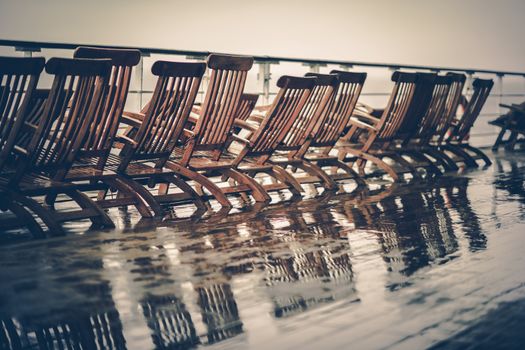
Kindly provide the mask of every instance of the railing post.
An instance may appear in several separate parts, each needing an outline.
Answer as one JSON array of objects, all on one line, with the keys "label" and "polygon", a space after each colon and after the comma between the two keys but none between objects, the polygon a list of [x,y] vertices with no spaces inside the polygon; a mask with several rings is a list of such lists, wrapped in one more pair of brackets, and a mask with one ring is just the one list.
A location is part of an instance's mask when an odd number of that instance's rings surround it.
[{"label": "railing post", "polygon": [[262,88],[263,104],[267,105],[268,103],[269,105],[270,85],[271,78],[270,65],[271,63],[267,61],[258,62],[259,66],[258,81],[262,83]]},{"label": "railing post", "polygon": [[135,82],[138,87],[137,91],[138,111],[142,110],[143,104],[144,79],[144,57],[149,57],[150,55],[149,53],[141,52],[139,63],[137,65],[134,71],[135,73]]},{"label": "railing post", "polygon": [[304,63],[303,66],[305,66],[309,67],[309,72],[314,73],[320,74],[320,67],[323,67],[327,65],[325,64],[308,63]]},{"label": "railing post", "polygon": [[346,72],[350,71],[353,67],[353,65],[340,65],[339,67],[342,71],[346,71]]},{"label": "railing post", "polygon": [[41,52],[41,50],[40,48],[28,47],[15,47],[15,51],[23,53],[24,57],[31,57],[33,56],[33,52]]},{"label": "railing post", "polygon": [[498,105],[500,114],[503,114],[503,108],[500,106],[503,102],[503,80],[504,74],[500,73],[497,74],[497,79],[499,90],[499,103]]},{"label": "railing post", "polygon": [[465,96],[469,99],[471,98],[472,92],[473,76],[474,72],[470,71],[466,71],[467,78],[466,79],[465,85],[466,87],[466,91]]}]

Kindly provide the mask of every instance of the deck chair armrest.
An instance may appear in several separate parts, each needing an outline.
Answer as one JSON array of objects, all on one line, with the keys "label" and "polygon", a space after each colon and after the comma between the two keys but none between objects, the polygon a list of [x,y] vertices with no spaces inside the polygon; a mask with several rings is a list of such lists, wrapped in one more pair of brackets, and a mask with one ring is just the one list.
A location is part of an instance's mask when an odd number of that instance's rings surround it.
[{"label": "deck chair armrest", "polygon": [[357,102],[356,106],[355,107],[356,110],[359,109],[366,111],[368,113],[372,113],[374,110],[375,109],[370,106],[361,102]]},{"label": "deck chair armrest", "polygon": [[136,113],[138,112],[123,111],[122,115],[128,117],[132,118],[136,120],[143,121],[145,117],[145,114],[141,112]]},{"label": "deck chair armrest", "polygon": [[354,118],[368,122],[373,123],[371,124],[376,125],[379,123],[380,119],[368,113],[362,112],[364,111],[354,110],[353,115],[352,113],[352,118]]},{"label": "deck chair armrest", "polygon": [[125,135],[117,135],[115,138],[116,141],[124,143],[130,145],[134,148],[139,144],[136,141],[129,137]]},{"label": "deck chair armrest", "polygon": [[377,131],[377,128],[373,125],[368,124],[356,118],[352,117],[349,121],[349,125],[359,127],[357,128],[373,131]]},{"label": "deck chair armrest", "polygon": [[237,128],[238,127],[254,132],[257,130],[257,127],[247,122],[240,119],[235,119],[234,124]]},{"label": "deck chair armrest", "polygon": [[258,106],[254,107],[254,109],[253,110],[261,112],[265,112],[269,110],[272,106],[271,103],[270,105]]},{"label": "deck chair armrest", "polygon": [[522,107],[518,105],[514,104],[510,105],[504,104],[499,104],[499,106],[505,108],[509,109],[514,112],[520,113],[521,114],[525,114],[525,109]]},{"label": "deck chair armrest", "polygon": [[29,155],[29,152],[25,149],[17,145],[14,145],[13,148],[13,152],[14,152],[20,155],[27,156]]},{"label": "deck chair armrest", "polygon": [[252,120],[258,123],[258,124],[262,123],[262,122],[265,118],[265,116],[256,114],[253,114],[249,116],[248,120]]},{"label": "deck chair armrest", "polygon": [[247,139],[240,136],[236,134],[232,134],[231,136],[233,140],[246,145],[251,146],[249,147],[253,146],[253,143]]},{"label": "deck chair armrest", "polygon": [[141,126],[143,119],[144,121],[145,115],[142,113],[137,113],[125,111],[122,114],[121,119],[120,121],[124,124],[134,127],[138,128]]},{"label": "deck chair armrest", "polygon": [[183,135],[188,138],[193,138],[195,137],[195,133],[192,131],[188,129],[184,128],[183,131]]},{"label": "deck chair armrest", "polygon": [[190,124],[195,124],[197,123],[199,119],[199,115],[191,114],[188,117],[187,122],[192,123]]}]

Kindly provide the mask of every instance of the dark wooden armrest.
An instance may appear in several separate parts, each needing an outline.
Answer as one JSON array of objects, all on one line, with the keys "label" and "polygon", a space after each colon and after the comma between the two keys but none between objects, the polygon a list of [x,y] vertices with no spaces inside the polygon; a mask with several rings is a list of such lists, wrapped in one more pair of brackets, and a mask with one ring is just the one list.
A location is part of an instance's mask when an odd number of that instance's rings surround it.
[{"label": "dark wooden armrest", "polygon": [[255,132],[257,129],[257,127],[247,122],[240,119],[235,119],[234,124],[236,126],[241,128],[246,129],[252,132]]},{"label": "dark wooden armrest", "polygon": [[359,102],[358,102],[355,107],[355,109],[361,109],[367,112],[368,113],[372,113],[374,110],[375,109],[366,104]]},{"label": "dark wooden armrest", "polygon": [[188,129],[184,128],[183,131],[183,135],[188,138],[192,138],[196,136],[195,135],[194,132]]},{"label": "dark wooden armrest", "polygon": [[199,118],[199,116],[194,115],[190,114],[188,117],[187,122],[194,124],[196,124],[198,122]]},{"label": "dark wooden armrest", "polygon": [[349,121],[349,125],[359,127],[357,128],[373,131],[377,131],[376,127],[372,125],[366,123],[356,118],[352,117]]},{"label": "dark wooden armrest", "polygon": [[271,103],[270,105],[258,106],[254,107],[254,109],[255,111],[264,112],[269,110],[272,106]]},{"label": "dark wooden armrest", "polygon": [[244,138],[236,134],[232,134],[231,136],[234,140],[238,142],[246,145],[251,146],[253,145],[252,142],[247,139]]},{"label": "dark wooden armrest", "polygon": [[14,145],[13,147],[13,151],[16,153],[26,156],[30,155],[29,154],[27,150],[17,145]]},{"label": "dark wooden armrest", "polygon": [[251,120],[257,122],[258,124],[262,123],[262,122],[265,118],[265,116],[256,114],[253,114],[249,116],[248,120]]},{"label": "dark wooden armrest", "polygon": [[125,135],[117,135],[115,138],[115,140],[120,142],[128,144],[134,147],[135,147],[139,144],[136,141]]},{"label": "dark wooden armrest", "polygon": [[509,105],[503,104],[499,104],[499,106],[510,109],[512,112],[516,112],[520,114],[525,114],[525,110],[522,106],[515,104]]},{"label": "dark wooden armrest", "polygon": [[354,110],[353,115],[352,113],[352,118],[356,118],[360,120],[362,120],[366,122],[369,122],[375,125],[378,123],[379,123],[380,119],[368,113],[366,113],[362,111]]},{"label": "dark wooden armrest", "polygon": [[121,114],[124,116],[132,118],[136,120],[143,121],[145,117],[145,114],[140,112],[139,113],[127,111],[125,111]]}]

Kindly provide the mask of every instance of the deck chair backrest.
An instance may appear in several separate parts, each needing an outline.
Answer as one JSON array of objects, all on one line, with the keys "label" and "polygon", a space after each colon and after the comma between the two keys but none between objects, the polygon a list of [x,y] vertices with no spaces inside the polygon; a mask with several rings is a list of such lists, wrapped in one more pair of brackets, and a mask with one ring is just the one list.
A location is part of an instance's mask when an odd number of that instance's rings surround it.
[{"label": "deck chair backrest", "polygon": [[251,94],[243,93],[240,98],[238,106],[235,112],[235,118],[245,121],[249,118],[257,103],[259,96],[258,94]]},{"label": "deck chair backrest", "polygon": [[437,74],[433,73],[425,73],[417,72],[418,77],[413,97],[406,114],[398,130],[395,138],[403,141],[407,141],[411,137],[418,131],[422,119],[425,115],[431,102],[434,89],[435,81]]},{"label": "deck chair backrest", "polygon": [[433,136],[440,121],[445,116],[444,114],[447,100],[452,82],[452,77],[448,76],[437,76],[434,81],[434,87],[431,100],[419,126],[419,129],[416,137],[427,142]]},{"label": "deck chair backrest", "polygon": [[32,139],[25,152],[28,156],[29,160],[24,167],[19,167],[19,173],[24,170],[43,172],[53,176],[59,172],[64,175],[78,151],[87,131],[90,127],[97,112],[101,109],[104,102],[104,92],[107,85],[111,67],[111,59],[79,59],[51,58],[46,65],[46,72],[54,76],[52,87],[44,106],[44,110]]},{"label": "deck chair backrest", "polygon": [[450,140],[461,142],[467,140],[471,129],[479,115],[488,97],[493,86],[493,80],[489,79],[482,79],[476,78],[473,83],[473,93],[465,108],[464,112],[453,131]]},{"label": "deck chair backrest", "polygon": [[451,78],[452,82],[449,91],[443,115],[435,129],[435,135],[437,143],[441,143],[450,127],[452,122],[456,115],[461,99],[464,86],[467,77],[463,74],[448,72],[447,76]]},{"label": "deck chair backrest", "polygon": [[312,77],[316,78],[316,83],[310,94],[309,98],[297,117],[293,121],[291,128],[286,134],[278,149],[284,150],[296,150],[300,148],[308,138],[321,117],[325,114],[328,107],[339,84],[337,76],[323,74],[307,73],[305,77]]},{"label": "deck chair backrest", "polygon": [[110,76],[105,93],[105,100],[102,107],[95,117],[84,139],[79,156],[102,157],[99,166],[103,167],[111,149],[113,141],[118,129],[120,118],[124,109],[131,79],[132,68],[138,64],[140,60],[140,51],[132,49],[112,49],[88,47],[78,47],[74,53],[74,58],[103,59],[111,59],[112,63],[112,67]]},{"label": "deck chair backrest", "polygon": [[339,84],[333,97],[325,111],[324,116],[321,116],[318,123],[312,132],[312,146],[333,146],[339,139],[348,123],[356,105],[362,90],[367,74],[361,73],[333,70],[329,72],[338,78]]},{"label": "deck chair backrest", "polygon": [[263,121],[257,130],[251,138],[252,143],[251,154],[256,155],[270,155],[282,141],[292,126],[301,111],[306,104],[315,85],[317,79],[313,77],[299,77],[283,76],[278,80],[277,85],[280,89],[271,107]]},{"label": "deck chair backrest", "polygon": [[251,68],[253,64],[253,58],[244,56],[220,55],[213,54],[208,57],[207,62],[208,67],[211,71],[209,83],[202,107],[200,116],[194,130],[196,142],[194,148],[196,150],[203,150],[222,151],[229,137],[235,118],[235,112],[244,88],[248,72]]},{"label": "deck chair backrest", "polygon": [[45,58],[40,58],[0,57],[0,174],[12,152],[19,134],[24,132],[30,107],[30,102],[32,98],[45,63]]},{"label": "deck chair backrest", "polygon": [[395,84],[388,103],[383,113],[377,126],[378,129],[376,138],[382,141],[392,141],[396,134],[401,124],[406,116],[414,96],[416,88],[416,83],[419,77],[418,73],[411,73],[395,71],[392,76],[392,80]]},{"label": "deck chair backrest", "polygon": [[144,120],[143,120],[135,138],[137,144],[133,158],[140,159],[168,158],[179,140],[184,127],[187,121],[196,98],[201,81],[206,68],[205,63],[156,61],[152,67],[152,74],[158,77],[151,101],[148,106]]}]

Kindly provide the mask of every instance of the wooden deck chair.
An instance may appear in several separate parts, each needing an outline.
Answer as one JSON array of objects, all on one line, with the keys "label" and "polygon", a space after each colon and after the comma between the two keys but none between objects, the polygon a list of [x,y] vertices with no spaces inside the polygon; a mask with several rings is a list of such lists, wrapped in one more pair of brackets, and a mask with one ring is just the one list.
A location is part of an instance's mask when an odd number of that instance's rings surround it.
[{"label": "wooden deck chair", "polygon": [[[514,150],[518,142],[524,140],[518,136],[525,134],[525,102],[521,102],[523,103],[510,105],[506,104],[500,104],[499,106],[510,110],[496,119],[488,122],[490,124],[499,127],[501,129],[495,142],[492,148],[494,151],[498,150],[501,145],[504,145],[506,150]],[[507,132],[510,135],[505,139]]]},{"label": "wooden deck chair", "polygon": [[290,167],[294,170],[298,168],[302,169],[308,176],[310,181],[321,182],[325,189],[330,190],[336,190],[338,186],[322,169],[315,164],[303,158],[295,156],[301,149],[309,138],[314,128],[320,119],[324,117],[325,111],[329,106],[338,87],[339,82],[336,75],[310,74],[305,75],[316,77],[316,82],[306,103],[297,116],[292,122],[291,126],[280,143],[276,148],[271,157],[271,162],[285,168]]},{"label": "wooden deck chair", "polygon": [[493,86],[493,80],[476,78],[473,83],[473,94],[465,105],[463,114],[460,118],[453,122],[453,126],[449,135],[442,146],[443,149],[460,157],[455,162],[463,162],[469,167],[478,167],[477,160],[482,159],[487,167],[492,164],[488,156],[479,149],[470,145],[469,142],[470,131],[485,104]]},{"label": "wooden deck chair", "polygon": [[[264,190],[255,180],[235,169],[234,158],[227,155],[226,148],[230,143],[235,119],[235,114],[245,83],[247,75],[253,64],[253,57],[211,54],[206,61],[211,72],[208,89],[197,119],[192,130],[185,130],[185,141],[183,146],[175,147],[171,159],[164,165],[185,179],[192,180],[196,183],[199,191],[203,188],[209,191],[223,207],[228,208],[232,206],[226,195],[230,191],[237,192],[241,190],[250,192],[257,202],[267,202],[271,199]],[[222,175],[237,182],[239,186],[225,190],[221,189],[218,185],[206,176]],[[164,186],[163,191],[167,193],[168,187]]]},{"label": "wooden deck chair", "polygon": [[446,108],[451,86],[454,79],[450,76],[434,76],[429,100],[425,107],[416,111],[421,115],[419,121],[413,120],[415,127],[404,134],[394,149],[399,153],[415,160],[415,162],[410,164],[415,168],[423,168],[435,175],[439,175],[443,173],[437,165],[441,165],[447,171],[451,167],[447,161],[448,157],[437,150],[429,146],[429,144],[434,135],[439,124],[446,115]]},{"label": "wooden deck chair", "polygon": [[[278,80],[277,85],[280,89],[266,115],[259,126],[255,127],[247,122],[237,120],[235,125],[239,126],[252,132],[248,139],[236,135],[232,136],[236,142],[240,143],[242,146],[233,162],[237,169],[253,178],[259,173],[264,173],[274,179],[277,183],[263,184],[259,185],[266,191],[289,189],[293,195],[299,196],[302,190],[301,185],[283,168],[271,160],[272,156],[286,138],[290,135],[303,137],[302,133],[307,132],[304,138],[310,131],[310,125],[297,123],[298,118],[305,108],[317,108],[307,104],[318,78],[310,77],[297,77],[283,76]],[[324,94],[324,89],[332,88],[330,84],[321,85],[322,89],[318,90],[318,97],[322,98]],[[298,128],[297,135],[290,131],[294,125]],[[299,147],[294,146],[292,150],[298,150]],[[299,161],[292,164],[305,164]],[[299,130],[301,127],[305,127],[305,130]],[[292,163],[285,161],[287,165]]]},{"label": "wooden deck chair", "polygon": [[[388,103],[380,118],[376,118],[370,115],[362,114],[359,119],[353,117],[349,120],[350,128],[347,134],[342,137],[336,146],[341,161],[347,162],[352,165],[356,163],[361,175],[365,175],[365,166],[367,162],[372,163],[392,177],[393,181],[399,181],[403,173],[414,172],[411,168],[398,163],[391,165],[382,159],[389,158],[395,162],[401,157],[388,149],[397,136],[397,132],[407,114],[413,99],[419,74],[415,73],[394,72],[392,79],[395,84]],[[367,134],[359,133],[364,130]]]},{"label": "wooden deck chair", "polygon": [[[352,178],[357,182],[359,186],[365,186],[366,184],[362,178],[350,167],[341,161],[335,156],[330,155],[330,153],[343,133],[351,117],[360,95],[366,78],[366,73],[358,73],[333,70],[329,72],[337,77],[338,84],[329,103],[325,108],[320,108],[321,112],[315,125],[299,150],[295,153],[294,157],[305,160],[316,165],[321,168],[328,167],[332,168],[332,173],[326,173],[333,181]],[[310,180],[298,178],[298,182],[307,182]],[[337,169],[343,170],[343,174],[337,173]],[[317,76],[314,74],[308,74],[311,76]],[[334,173],[333,168],[336,169]]]},{"label": "wooden deck chair", "polygon": [[11,211],[16,216],[10,220],[3,217],[0,221],[0,230],[4,231],[14,228],[18,228],[21,224],[27,227],[34,236],[42,237],[44,232],[31,213],[24,207],[24,203],[31,200],[15,194],[8,196],[9,179],[12,174],[12,169],[15,165],[12,161],[12,153],[18,139],[25,131],[30,108],[30,102],[33,98],[39,78],[45,64],[45,58],[34,58],[0,57],[0,211]]},{"label": "wooden deck chair", "polygon": [[[69,171],[84,138],[104,100],[104,93],[108,82],[111,65],[110,60],[72,59],[51,58],[46,65],[46,73],[54,75],[51,91],[46,101],[43,114],[40,116],[38,125],[26,124],[26,126],[35,129],[31,142],[25,147],[15,144],[16,160],[16,170],[9,180],[9,196],[16,196],[18,200],[25,200],[24,205],[42,219],[52,233],[63,233],[59,222],[89,218],[95,227],[115,227],[104,211],[72,184],[60,182]],[[81,210],[48,210],[34,198],[51,194],[63,194],[69,197],[79,206]]]},{"label": "wooden deck chair", "polygon": [[[178,64],[160,61],[153,64],[152,71],[158,78],[154,94],[143,115],[139,114],[140,119],[132,118],[134,114],[123,111],[128,92],[132,69],[139,61],[141,53],[136,50],[118,50],[81,47],[75,52],[75,56],[92,57],[104,57],[112,59],[112,74],[108,86],[104,108],[97,114],[96,121],[85,137],[81,150],[78,155],[76,164],[67,175],[67,181],[75,182],[84,190],[101,190],[98,197],[98,205],[105,208],[110,207],[134,205],[143,217],[161,216],[165,213],[160,204],[148,190],[138,182],[153,184],[160,180],[172,183],[181,189],[199,206],[203,209],[204,205],[196,193],[182,180],[174,176],[172,172],[162,167],[172,150],[189,112],[188,108],[193,104],[204,69],[203,64]],[[136,126],[138,131],[133,138],[117,134],[120,121]],[[119,155],[111,152],[114,139],[125,144]],[[117,198],[106,199],[108,189],[117,190]]]}]

